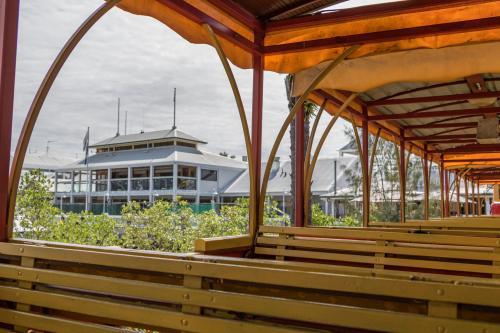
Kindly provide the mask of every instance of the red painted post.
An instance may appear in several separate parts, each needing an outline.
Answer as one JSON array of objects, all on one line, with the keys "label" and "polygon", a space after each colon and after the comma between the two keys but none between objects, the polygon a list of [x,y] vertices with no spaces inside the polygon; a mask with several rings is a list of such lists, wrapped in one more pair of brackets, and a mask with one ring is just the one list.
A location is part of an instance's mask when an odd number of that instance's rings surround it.
[{"label": "red painted post", "polygon": [[460,191],[461,179],[458,172],[455,172],[455,177],[456,195],[456,207],[457,205],[456,215],[457,217],[461,215],[460,193]]},{"label": "red painted post", "polygon": [[449,193],[450,195],[450,189],[449,178],[450,176],[449,171],[445,171],[445,215],[446,217],[450,217],[450,198]]},{"label": "red painted post", "polygon": [[445,192],[444,194],[445,188],[445,174],[443,157],[441,154],[440,159],[439,165],[440,175],[440,202],[441,213],[440,215],[443,219],[446,215]]},{"label": "red painted post", "polygon": [[7,228],[8,193],[10,154],[12,125],[14,90],[16,58],[19,8],[19,0],[1,0],[0,3],[0,241],[6,241],[8,233]]},{"label": "red painted post", "polygon": [[482,215],[482,208],[480,192],[480,183],[478,179],[477,182],[477,215],[480,216]]},{"label": "red painted post", "polygon": [[370,190],[371,186],[369,176],[369,155],[368,146],[369,140],[368,125],[368,121],[366,120],[368,115],[368,111],[367,107],[363,107],[364,120],[362,120],[362,155],[363,155],[361,159],[363,171],[363,222],[363,227],[369,227],[370,205]]},{"label": "red painted post", "polygon": [[304,147],[304,131],[305,127],[304,120],[304,109],[303,107],[296,113],[295,123],[296,121],[295,130],[295,146],[296,150],[295,152],[296,156],[295,163],[295,210],[294,214],[295,218],[295,227],[304,227],[304,214],[305,216],[304,207],[304,162],[305,156]]},{"label": "red painted post", "polygon": [[406,218],[406,175],[405,144],[404,131],[405,130],[401,129],[400,134],[400,150],[399,154],[400,162],[399,161],[400,167],[400,222],[404,223]]},{"label": "red painted post", "polygon": [[429,182],[429,168],[428,161],[427,144],[424,144],[424,148],[423,161],[424,162],[423,166],[424,188],[424,220],[428,220],[429,218],[429,187],[430,189]]},{"label": "red painted post", "polygon": [[[253,169],[255,174],[254,180],[255,190],[253,201],[255,204],[255,212],[259,211],[260,180],[261,178],[261,162],[262,130],[263,91],[263,79],[264,75],[263,68],[263,57],[259,55],[254,55],[253,60],[253,85],[252,108],[252,133],[251,133]],[[252,218],[250,225],[257,226],[258,220],[257,213]]]},{"label": "red painted post", "polygon": [[465,198],[464,208],[465,216],[468,217],[469,217],[469,200],[468,179],[467,177],[464,177]]}]

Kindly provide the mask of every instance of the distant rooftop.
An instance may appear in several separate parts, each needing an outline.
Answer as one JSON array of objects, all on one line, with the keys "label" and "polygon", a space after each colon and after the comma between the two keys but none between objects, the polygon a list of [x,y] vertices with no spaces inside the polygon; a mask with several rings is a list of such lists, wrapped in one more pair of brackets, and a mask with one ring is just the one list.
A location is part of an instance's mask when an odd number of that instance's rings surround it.
[{"label": "distant rooftop", "polygon": [[206,144],[206,142],[201,140],[186,133],[178,129],[170,129],[168,130],[163,130],[148,132],[124,135],[119,135],[103,140],[92,145],[89,147],[94,148],[131,143],[145,142],[158,141],[162,141],[168,139],[179,139],[184,141],[188,141],[194,143]]},{"label": "distant rooftop", "polygon": [[190,147],[178,146],[168,146],[151,149],[130,150],[106,152],[89,156],[87,161],[88,165],[85,164],[84,160],[77,161],[59,168],[59,170],[84,169],[88,168],[93,169],[97,168],[120,167],[124,167],[141,165],[158,164],[184,163],[213,166],[242,169],[247,169],[247,163],[238,160]]}]

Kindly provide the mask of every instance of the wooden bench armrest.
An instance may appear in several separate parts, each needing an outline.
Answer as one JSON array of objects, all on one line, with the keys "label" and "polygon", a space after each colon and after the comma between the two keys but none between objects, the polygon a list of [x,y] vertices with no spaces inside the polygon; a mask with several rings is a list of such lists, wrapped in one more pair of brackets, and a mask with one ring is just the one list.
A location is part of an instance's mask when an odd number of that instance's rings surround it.
[{"label": "wooden bench armrest", "polygon": [[227,236],[208,238],[203,238],[195,240],[195,252],[207,253],[214,252],[226,251],[239,250],[249,249],[252,243],[252,238],[248,235],[240,235],[236,236]]}]

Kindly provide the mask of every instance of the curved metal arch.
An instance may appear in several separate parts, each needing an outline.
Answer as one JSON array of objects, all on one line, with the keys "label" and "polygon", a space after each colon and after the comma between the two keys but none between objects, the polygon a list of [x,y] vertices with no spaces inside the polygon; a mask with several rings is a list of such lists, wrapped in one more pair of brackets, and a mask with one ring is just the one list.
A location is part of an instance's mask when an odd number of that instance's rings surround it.
[{"label": "curved metal arch", "polygon": [[304,197],[304,206],[307,212],[309,204],[310,197],[311,183],[313,172],[321,151],[328,136],[331,130],[338,119],[349,105],[356,97],[359,94],[352,93],[343,103],[336,115],[331,119],[323,133],[319,141],[315,151],[310,165],[305,176]]},{"label": "curved metal arch", "polygon": [[36,122],[44,102],[50,90],[62,67],[75,48],[86,34],[99,20],[103,16],[122,0],[108,0],[94,11],[79,27],[68,40],[59,53],[46,74],[33,100],[23,126],[16,149],[12,165],[9,179],[8,226],[8,237],[12,238],[12,230],[16,198],[21,172],[29,142]]},{"label": "curved metal arch", "polygon": [[379,127],[376,134],[375,139],[373,144],[370,158],[369,173],[369,186],[371,189],[371,183],[373,174],[374,162],[377,148],[380,137],[381,131],[382,129]]},{"label": "curved metal arch", "polygon": [[314,90],[315,88],[325,77],[329,73],[345,59],[359,48],[359,45],[354,45],[345,51],[333,61],[324,69],[322,70],[310,84],[295,104],[282,125],[270,152],[263,177],[262,182],[259,201],[258,224],[263,224],[265,197],[272,165],[271,161],[273,161],[286,130],[296,115],[299,109],[307,98],[310,92]]},{"label": "curved metal arch", "polygon": [[[328,100],[325,98],[315,118],[311,131],[308,141],[308,144],[306,150],[304,161],[304,172],[306,175],[310,164],[310,160],[312,149],[314,138],[323,112],[326,106]],[[304,178],[304,185],[306,184],[306,180]]]},{"label": "curved metal arch", "polygon": [[251,138],[245,111],[241,96],[235,77],[220,43],[215,33],[209,24],[203,24],[203,26],[207,31],[211,39],[213,45],[217,52],[225,71],[231,86],[236,103],[243,131],[248,160],[250,184],[249,203],[250,210],[249,215],[249,233],[253,234],[252,222],[256,215],[256,206],[254,200],[256,191],[255,184],[255,174],[253,160]]}]

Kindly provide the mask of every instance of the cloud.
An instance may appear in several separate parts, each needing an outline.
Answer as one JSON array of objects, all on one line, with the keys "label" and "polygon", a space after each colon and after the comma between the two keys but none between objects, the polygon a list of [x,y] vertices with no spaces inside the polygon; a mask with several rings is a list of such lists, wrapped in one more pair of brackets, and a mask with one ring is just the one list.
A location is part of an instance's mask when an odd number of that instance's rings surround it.
[{"label": "cloud", "polygon": [[[31,151],[42,152],[48,140],[56,140],[51,145],[51,152],[70,158],[81,152],[81,142],[87,127],[91,127],[91,143],[116,134],[116,120],[117,98],[121,97],[122,121],[122,134],[123,130],[124,111],[128,113],[128,133],[164,129],[172,126],[173,106],[173,88],[177,86],[177,124],[180,129],[209,142],[207,149],[215,152],[226,151],[232,154],[246,155],[245,146],[235,102],[222,66],[214,50],[210,46],[190,44],[167,27],[151,18],[133,15],[115,8],[97,23],[77,47],[61,71],[48,96],[36,125],[30,144]],[[70,0],[62,2],[57,0],[31,0],[21,2],[20,27],[14,113],[13,145],[17,140],[25,117],[36,91],[51,63],[65,42],[87,16],[101,4],[101,0]],[[285,76],[273,73],[265,73],[263,147],[263,158],[266,158],[281,124],[288,112],[283,80]],[[243,98],[249,121],[251,116],[252,71],[233,67]],[[336,154],[336,148],[344,144],[343,125],[340,121],[324,149],[323,156]],[[278,153],[283,156],[288,156],[289,142],[287,133]],[[319,129],[326,127],[327,120],[325,115]]]}]

